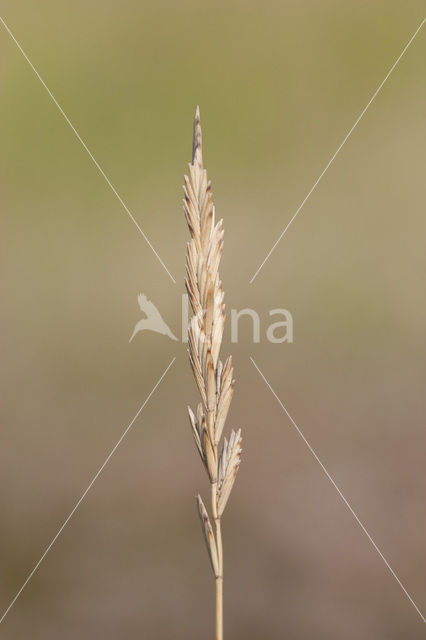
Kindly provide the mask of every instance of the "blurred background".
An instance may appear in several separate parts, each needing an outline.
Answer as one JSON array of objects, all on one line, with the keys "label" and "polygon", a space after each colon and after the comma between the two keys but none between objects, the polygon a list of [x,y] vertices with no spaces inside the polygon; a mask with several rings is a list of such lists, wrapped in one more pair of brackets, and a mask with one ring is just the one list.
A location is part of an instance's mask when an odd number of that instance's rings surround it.
[{"label": "blurred background", "polygon": [[[1,355],[1,485],[0,604],[4,611],[173,357],[177,359],[91,490],[1,625],[1,639],[146,638],[184,640],[213,637],[214,587],[193,496],[209,492],[188,425],[186,405],[198,402],[184,344],[147,331],[127,342],[140,315],[136,296],[141,291],[154,302],[175,334],[180,335],[185,246],[188,236],[181,206],[183,174],[190,159],[193,112],[199,102],[203,124],[205,164],[212,180],[217,213],[226,223],[225,251],[221,270],[228,309],[255,308],[261,319],[261,342],[254,345],[249,320],[240,320],[239,344],[231,344],[229,321],[222,352],[234,355],[237,386],[227,428],[243,427],[244,458],[224,521],[226,639],[415,640],[425,637],[423,622],[252,365],[253,357],[420,609],[426,608],[424,478],[426,350],[424,171],[425,32],[423,28],[253,284],[248,282],[423,18],[424,3],[332,1],[104,2],[3,0],[0,13],[177,281],[173,284],[1,24],[0,31]],[[270,344],[266,339],[270,308],[288,308],[294,319],[294,343]]]}]

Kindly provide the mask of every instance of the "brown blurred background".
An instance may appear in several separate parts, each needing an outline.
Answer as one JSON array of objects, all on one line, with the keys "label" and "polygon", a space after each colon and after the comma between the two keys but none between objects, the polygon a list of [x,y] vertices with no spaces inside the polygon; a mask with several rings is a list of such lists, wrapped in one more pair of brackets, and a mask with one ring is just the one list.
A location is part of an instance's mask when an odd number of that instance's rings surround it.
[{"label": "brown blurred background", "polygon": [[[244,459],[224,522],[226,581],[226,638],[236,640],[417,640],[424,637],[424,624],[248,359],[252,355],[421,610],[426,609],[424,480],[425,344],[424,27],[253,284],[248,281],[423,18],[423,2],[242,2],[84,2],[5,0],[0,12],[178,282],[173,284],[106,184],[8,34],[0,24],[1,354],[1,485],[0,604],[3,612],[174,355],[177,361],[0,627],[1,639],[136,638],[186,640],[212,637],[214,588],[194,503],[195,492],[208,490],[187,423],[186,404],[198,401],[184,345],[153,333],[140,333],[130,345],[127,341],[140,315],[135,295],[141,291],[153,300],[174,332],[180,336],[186,230],[181,207],[181,179],[190,158],[192,115],[199,102],[204,128],[205,162],[212,180],[218,215],[225,218],[226,238],[222,272],[228,308],[254,307],[262,318],[262,342],[253,346],[248,322],[241,321],[239,344],[230,344],[229,325],[222,353],[234,353],[237,387],[228,425],[244,429]],[[265,340],[269,308],[289,308],[294,318],[294,343],[273,345]]]}]

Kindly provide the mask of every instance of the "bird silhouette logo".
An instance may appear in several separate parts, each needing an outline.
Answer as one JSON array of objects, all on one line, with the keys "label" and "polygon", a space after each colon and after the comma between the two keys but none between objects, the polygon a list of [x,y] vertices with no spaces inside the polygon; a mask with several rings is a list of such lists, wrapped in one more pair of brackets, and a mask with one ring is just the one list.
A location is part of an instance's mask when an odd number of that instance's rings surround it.
[{"label": "bird silhouette logo", "polygon": [[138,303],[141,310],[147,317],[140,319],[135,326],[132,336],[130,338],[129,342],[131,342],[137,333],[141,331],[148,330],[156,332],[167,336],[171,339],[177,341],[178,339],[173,333],[163,319],[160,313],[153,303],[143,294],[138,294]]}]

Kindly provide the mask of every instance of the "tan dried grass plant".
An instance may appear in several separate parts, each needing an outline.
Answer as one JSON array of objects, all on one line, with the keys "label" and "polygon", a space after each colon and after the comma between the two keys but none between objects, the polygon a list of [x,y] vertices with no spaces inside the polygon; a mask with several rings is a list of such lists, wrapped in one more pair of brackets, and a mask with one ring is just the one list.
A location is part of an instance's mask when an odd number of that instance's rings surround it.
[{"label": "tan dried grass plant", "polygon": [[184,209],[192,240],[187,245],[186,268],[186,285],[193,314],[188,331],[189,358],[201,399],[195,412],[188,407],[193,436],[211,486],[211,512],[214,528],[201,497],[197,495],[197,507],[208,552],[216,583],[216,640],[223,640],[223,551],[221,525],[222,517],[235,480],[241,457],[241,430],[231,432],[229,440],[221,438],[234,390],[232,359],[230,355],[223,364],[219,357],[225,322],[224,294],[218,270],[223,250],[223,229],[222,220],[216,223],[210,183],[203,165],[202,152],[202,137],[199,110],[197,106],[194,120],[192,161],[189,165],[189,175],[185,176],[184,191]]}]

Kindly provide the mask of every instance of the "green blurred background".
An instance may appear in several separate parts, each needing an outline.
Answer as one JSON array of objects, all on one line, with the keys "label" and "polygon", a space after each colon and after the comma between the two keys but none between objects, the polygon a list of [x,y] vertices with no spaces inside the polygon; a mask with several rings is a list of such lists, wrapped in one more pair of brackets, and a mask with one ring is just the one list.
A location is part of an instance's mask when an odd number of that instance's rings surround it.
[{"label": "green blurred background", "polygon": [[[129,346],[128,339],[140,315],[135,295],[141,291],[153,300],[175,333],[180,335],[186,229],[181,206],[181,179],[190,158],[193,109],[200,103],[204,137],[204,159],[212,180],[218,216],[225,218],[226,237],[222,272],[228,308],[254,307],[262,318],[262,343],[253,345],[249,323],[241,321],[239,344],[230,344],[229,325],[222,353],[234,354],[237,386],[228,425],[244,428],[244,459],[224,522],[227,639],[356,640],[423,639],[422,621],[249,361],[252,355],[420,608],[425,607],[424,423],[425,419],[425,217],[424,27],[253,284],[248,281],[423,18],[424,3],[336,1],[102,2],[4,0],[1,14],[178,282],[173,284],[91,161],[2,25],[0,31],[1,354],[1,485],[0,604],[5,609],[174,355],[176,361],[102,474],[0,627],[4,640],[99,638],[194,639],[212,637],[214,588],[193,499],[208,489],[187,423],[186,404],[198,401],[184,346],[158,334],[140,333]],[[273,345],[265,340],[269,308],[289,308],[294,318],[294,343]]]}]

